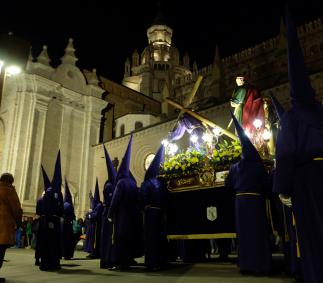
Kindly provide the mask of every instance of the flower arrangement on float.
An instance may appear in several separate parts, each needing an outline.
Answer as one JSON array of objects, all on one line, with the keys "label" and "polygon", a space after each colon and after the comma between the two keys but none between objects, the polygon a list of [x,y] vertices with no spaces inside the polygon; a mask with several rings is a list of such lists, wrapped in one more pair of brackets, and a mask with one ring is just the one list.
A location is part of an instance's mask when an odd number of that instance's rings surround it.
[{"label": "flower arrangement on float", "polygon": [[162,169],[161,173],[168,176],[170,178],[175,178],[189,175],[196,174],[205,169],[217,171],[229,170],[230,165],[240,160],[242,151],[239,141],[233,141],[230,143],[225,140],[223,143],[218,143],[215,147],[210,155],[202,150],[199,151],[194,148],[190,147],[185,150],[178,153],[168,158],[162,165]]},{"label": "flower arrangement on float", "polygon": [[179,150],[177,145],[166,140],[162,142],[165,147],[165,160],[161,168],[161,176],[167,180],[168,184],[168,188],[192,187],[201,186],[211,186],[216,185],[217,182],[223,184],[225,175],[217,173],[228,171],[232,164],[240,160],[242,151],[241,146],[239,141],[228,141],[222,137],[220,137],[221,133],[214,131],[211,134],[210,131],[205,131],[201,137],[197,137],[194,133],[190,137],[191,144],[186,150]]}]

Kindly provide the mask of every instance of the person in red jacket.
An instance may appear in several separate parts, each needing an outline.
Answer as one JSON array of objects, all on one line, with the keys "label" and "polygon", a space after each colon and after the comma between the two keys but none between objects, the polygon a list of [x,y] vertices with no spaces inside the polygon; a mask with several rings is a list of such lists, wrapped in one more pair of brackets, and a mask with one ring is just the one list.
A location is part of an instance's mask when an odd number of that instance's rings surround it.
[{"label": "person in red jacket", "polygon": [[[7,248],[15,244],[15,231],[17,227],[21,224],[22,216],[22,211],[20,202],[14,186],[13,185],[14,179],[12,175],[8,173],[3,173],[0,178],[0,268],[2,267],[3,261],[5,254]],[[5,278],[0,278],[0,282],[5,282]]]}]

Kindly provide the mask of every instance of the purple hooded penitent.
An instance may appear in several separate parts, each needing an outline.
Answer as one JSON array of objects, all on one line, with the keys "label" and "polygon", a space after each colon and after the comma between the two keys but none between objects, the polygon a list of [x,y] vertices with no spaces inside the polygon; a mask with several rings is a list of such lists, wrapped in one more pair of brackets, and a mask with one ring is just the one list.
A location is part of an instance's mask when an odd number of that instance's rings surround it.
[{"label": "purple hooded penitent", "polygon": [[149,167],[146,172],[144,180],[155,178],[159,175],[160,165],[163,161],[164,157],[164,151],[165,149],[163,145],[161,145],[159,149]]},{"label": "purple hooded penitent", "polygon": [[130,139],[127,148],[121,163],[117,174],[117,180],[119,180],[122,178],[126,177],[130,177],[130,169],[129,169],[131,157],[131,152],[133,136],[131,134]]},{"label": "purple hooded penitent", "polygon": [[284,108],[282,106],[274,95],[271,94],[270,96],[272,100],[274,106],[279,120],[281,120],[282,117],[285,112]]},{"label": "purple hooded penitent", "polygon": [[46,191],[50,186],[51,188],[51,183],[47,174],[43,166],[41,165],[42,172],[44,184],[44,191]]},{"label": "purple hooded penitent", "polygon": [[56,162],[55,165],[55,169],[52,181],[52,185],[53,189],[57,192],[60,192],[61,190],[62,181],[61,166],[60,150],[59,149],[57,156]]},{"label": "purple hooded penitent", "polygon": [[242,158],[246,160],[255,161],[261,161],[261,158],[257,150],[251,142],[250,140],[245,133],[242,127],[235,117],[235,116],[230,110],[232,118],[237,131],[238,137],[239,135],[240,142],[242,146]]},{"label": "purple hooded penitent", "polygon": [[100,202],[100,196],[99,191],[98,178],[96,178],[96,182],[94,196],[93,196],[91,208],[94,209],[95,209],[95,208]]},{"label": "purple hooded penitent", "polygon": [[113,184],[116,180],[117,173],[115,169],[108,153],[104,145],[103,144],[104,151],[106,162],[107,169],[108,173],[108,180]]},{"label": "purple hooded penitent", "polygon": [[303,104],[309,104],[315,103],[315,93],[311,85],[310,81],[308,77],[308,73],[304,63],[304,59],[301,47],[298,38],[296,29],[290,15],[289,11],[286,7],[286,24],[287,32],[288,54],[288,74],[290,85],[290,93],[292,105]]},{"label": "purple hooded penitent", "polygon": [[67,202],[71,204],[72,205],[73,205],[72,196],[70,192],[67,180],[65,178],[65,190],[64,199],[64,203]]}]

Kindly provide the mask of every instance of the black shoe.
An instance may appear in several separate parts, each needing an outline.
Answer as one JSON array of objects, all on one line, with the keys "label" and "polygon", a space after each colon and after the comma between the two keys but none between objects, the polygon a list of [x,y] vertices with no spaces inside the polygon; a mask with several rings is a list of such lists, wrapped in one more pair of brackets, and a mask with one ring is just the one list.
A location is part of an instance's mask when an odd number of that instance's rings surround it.
[{"label": "black shoe", "polygon": [[7,280],[4,278],[0,278],[0,282],[5,282]]},{"label": "black shoe", "polygon": [[40,266],[40,262],[39,259],[36,259],[35,262],[35,266]]}]

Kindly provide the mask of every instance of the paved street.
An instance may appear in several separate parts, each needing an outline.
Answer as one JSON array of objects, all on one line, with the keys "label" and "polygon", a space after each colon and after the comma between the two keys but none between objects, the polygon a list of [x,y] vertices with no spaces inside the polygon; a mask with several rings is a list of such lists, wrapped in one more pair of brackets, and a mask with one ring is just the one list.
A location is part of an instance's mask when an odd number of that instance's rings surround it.
[{"label": "paved street", "polygon": [[[19,283],[26,282],[30,283],[37,282],[69,282],[73,283],[90,282],[96,283],[105,282],[113,282],[134,283],[138,282],[157,283],[206,283],[210,282],[215,283],[225,283],[229,282],[240,283],[246,282],[251,283],[261,282],[266,283],[276,283],[280,282],[289,283],[294,281],[289,278],[284,278],[280,275],[269,277],[261,277],[241,276],[235,264],[210,262],[191,265],[178,263],[171,264],[170,269],[155,273],[148,273],[140,264],[138,267],[126,272],[119,272],[99,269],[99,260],[89,260],[85,258],[87,254],[78,250],[75,255],[75,259],[68,261],[61,261],[62,265],[62,270],[55,272],[41,272],[38,267],[34,266],[34,251],[30,249],[16,249],[12,248],[7,250],[5,261],[3,267],[0,271],[0,277],[6,277],[6,282]],[[138,259],[138,263],[142,263],[143,259]]]}]

